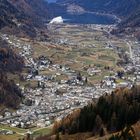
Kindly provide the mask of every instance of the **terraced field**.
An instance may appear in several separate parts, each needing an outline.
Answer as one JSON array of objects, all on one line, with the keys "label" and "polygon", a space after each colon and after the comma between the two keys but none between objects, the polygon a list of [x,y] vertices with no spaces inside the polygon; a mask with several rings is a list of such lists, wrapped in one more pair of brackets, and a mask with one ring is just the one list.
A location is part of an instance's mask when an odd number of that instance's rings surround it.
[{"label": "terraced field", "polygon": [[[118,53],[116,49],[116,47],[122,48],[127,51],[129,50],[128,46],[124,40],[111,35],[108,30],[110,29],[110,26],[82,25],[77,25],[63,24],[61,25],[49,25],[50,42],[45,43],[43,42],[37,42],[33,44],[34,48],[34,57],[36,57],[40,55],[44,55],[49,57],[54,63],[61,64],[65,65],[71,68],[72,70],[79,71],[90,79],[91,83],[95,83],[101,80],[105,75],[109,75],[110,73],[106,70],[103,68],[108,66],[112,68],[114,72],[118,70],[119,68],[116,64],[119,59]],[[99,69],[102,71],[100,75],[90,76],[89,76],[87,72],[84,68],[88,68],[89,66],[94,68]],[[52,72],[48,71],[44,73],[50,74],[48,73],[52,74]]]}]

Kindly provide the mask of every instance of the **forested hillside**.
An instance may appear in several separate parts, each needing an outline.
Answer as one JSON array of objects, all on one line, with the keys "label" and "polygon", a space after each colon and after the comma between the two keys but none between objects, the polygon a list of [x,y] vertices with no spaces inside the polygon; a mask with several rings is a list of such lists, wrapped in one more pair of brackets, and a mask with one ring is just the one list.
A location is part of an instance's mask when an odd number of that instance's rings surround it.
[{"label": "forested hillside", "polygon": [[15,53],[11,48],[10,49],[8,45],[4,40],[3,42],[1,38],[0,40],[0,70],[6,72],[14,72],[21,71],[24,65],[24,61],[23,58],[22,58]]},{"label": "forested hillside", "polygon": [[5,75],[7,74],[1,71],[0,72],[0,107],[3,106],[10,108],[11,108],[15,109],[19,107],[19,105],[21,102],[22,98],[21,91],[17,85],[15,84],[13,80],[8,80],[7,76]]},{"label": "forested hillside", "polygon": [[19,105],[22,99],[21,91],[17,85],[15,84],[13,80],[9,80],[8,76],[7,78],[7,73],[13,73],[17,72],[17,73],[22,71],[23,66],[24,68],[24,63],[23,58],[22,58],[15,53],[8,45],[7,42],[6,42],[1,39],[0,40],[0,107],[3,106],[10,108],[18,108]]},{"label": "forested hillside", "polygon": [[115,91],[110,95],[105,95],[100,97],[97,103],[93,103],[89,105],[84,107],[80,112],[75,111],[74,113],[70,115],[60,122],[56,122],[55,126],[54,124],[54,129],[56,133],[59,132],[65,133],[72,134],[80,132],[92,132],[93,136],[98,135],[102,136],[106,134],[105,133],[106,129],[109,133],[113,133],[122,130],[127,126],[130,126],[135,123],[140,119],[140,87],[138,86],[134,86],[131,90],[127,89],[119,89]]},{"label": "forested hillside", "polygon": [[47,15],[48,17],[47,10],[47,2],[43,0],[37,1],[39,0],[31,0],[33,1],[27,0],[0,0],[0,15],[1,13],[0,22],[0,28],[2,32],[7,33],[23,36],[27,36],[33,38],[34,38],[37,36],[37,32],[42,31],[44,28],[43,23],[47,21]]}]

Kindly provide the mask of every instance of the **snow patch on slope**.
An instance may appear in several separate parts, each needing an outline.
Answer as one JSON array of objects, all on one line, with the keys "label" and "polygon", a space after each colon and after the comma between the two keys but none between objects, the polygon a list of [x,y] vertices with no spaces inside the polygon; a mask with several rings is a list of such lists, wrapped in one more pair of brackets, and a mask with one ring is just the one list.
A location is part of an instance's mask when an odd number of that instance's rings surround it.
[{"label": "snow patch on slope", "polygon": [[50,22],[50,24],[59,24],[64,22],[62,17],[60,16],[53,18]]}]

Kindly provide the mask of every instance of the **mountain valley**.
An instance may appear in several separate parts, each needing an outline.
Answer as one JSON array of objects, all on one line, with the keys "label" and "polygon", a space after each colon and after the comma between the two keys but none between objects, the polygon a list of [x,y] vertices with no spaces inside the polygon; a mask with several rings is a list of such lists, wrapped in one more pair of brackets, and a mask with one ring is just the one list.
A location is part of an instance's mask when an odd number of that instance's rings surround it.
[{"label": "mountain valley", "polygon": [[[53,1],[39,0],[0,0],[0,92],[0,140],[17,140],[21,139],[34,140],[87,140],[128,140],[129,138],[133,140],[139,140],[140,136],[138,131],[140,127],[140,87],[139,89],[140,81],[140,0],[76,0],[59,0]],[[53,23],[49,22],[58,17],[62,17],[62,22]]]}]

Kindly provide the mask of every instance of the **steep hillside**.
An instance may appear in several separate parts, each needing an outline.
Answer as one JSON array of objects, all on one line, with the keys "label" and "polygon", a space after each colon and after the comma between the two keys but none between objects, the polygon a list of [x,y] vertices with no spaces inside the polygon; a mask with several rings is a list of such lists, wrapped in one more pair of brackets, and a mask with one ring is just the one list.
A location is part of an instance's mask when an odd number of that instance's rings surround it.
[{"label": "steep hillside", "polygon": [[131,26],[134,27],[140,27],[140,4],[139,7],[128,16],[122,23],[122,25],[126,26],[127,27]]},{"label": "steep hillside", "polygon": [[128,34],[134,34],[134,36],[138,38],[139,41],[140,39],[140,4],[139,7],[134,11],[126,18],[118,25],[118,28],[115,33],[122,33],[124,32]]},{"label": "steep hillside", "polygon": [[[139,87],[134,87],[130,90],[126,89],[121,89],[117,90],[113,93],[111,95],[107,95],[100,97],[97,103],[98,104],[93,104],[83,108],[80,113],[79,117],[77,118],[75,118],[74,122],[70,120],[70,124],[69,124],[66,119],[65,121],[63,120],[62,124],[63,128],[68,129],[69,133],[83,132],[90,131],[91,131],[96,134],[100,133],[101,129],[105,127],[110,132],[114,132],[123,129],[125,126],[134,124],[135,123],[140,119],[140,98]],[[68,119],[70,119],[70,116],[68,116]],[[71,123],[71,127],[70,125]]]},{"label": "steep hillside", "polygon": [[0,0],[0,15],[1,13],[0,22],[0,27],[1,31],[6,32],[13,34],[17,34],[22,36],[25,35],[29,36],[30,37],[36,37],[37,33],[37,31],[42,29],[44,24],[43,24],[47,19],[47,2],[43,0],[39,1],[35,0],[29,1],[31,0]]},{"label": "steep hillside", "polygon": [[12,21],[16,16],[18,19],[19,12],[15,7],[6,0],[0,0],[0,16],[1,14],[0,19],[0,28],[2,28],[7,25],[12,25],[10,26],[14,25],[14,22]]},{"label": "steep hillside", "polygon": [[[7,73],[21,72],[22,69],[24,64],[23,59],[16,54],[12,49],[10,49],[7,43],[1,39],[0,40],[0,107],[3,106],[10,108],[18,108],[19,105],[22,99],[21,91],[18,87],[14,82],[15,81],[8,80]],[[1,114],[1,110],[0,112]]]},{"label": "steep hillside", "polygon": [[[114,14],[118,16],[122,19],[122,22],[118,25],[118,29],[112,32],[116,33],[114,34],[121,33],[130,33],[128,34],[134,33],[135,36],[139,39],[140,39],[140,29],[138,29],[140,26],[140,0],[103,0],[83,0],[57,0],[57,3],[66,7],[69,7],[69,5],[73,5],[74,4],[80,6],[82,6],[80,7],[86,10],[84,11],[90,11],[103,13],[107,13]],[[129,27],[129,31],[128,29]]]},{"label": "steep hillside", "polygon": [[0,70],[6,72],[16,72],[21,71],[24,65],[24,61],[23,58],[22,58],[16,54],[13,50],[9,48],[7,43],[1,39],[0,40]]},{"label": "steep hillside", "polygon": [[54,140],[58,139],[65,140],[87,140],[88,137],[89,139],[90,140],[139,140],[140,138],[139,131],[140,107],[140,86],[134,86],[130,89],[124,88],[117,89],[110,95],[111,94],[106,94],[100,97],[96,103],[94,100],[94,102],[80,109],[74,111],[66,117],[61,120],[55,122],[53,128],[53,134],[56,134],[56,137],[52,136],[53,137],[47,136],[41,137],[36,140],[48,140],[50,139]]},{"label": "steep hillside", "polygon": [[[47,19],[47,11],[48,13],[47,9],[47,5],[48,5],[46,1],[42,0],[38,1],[39,0],[9,0],[10,3],[14,5],[17,9],[21,9],[19,10],[21,11],[27,15],[31,17],[30,18],[38,20],[37,19],[41,20],[46,19]],[[38,22],[40,22],[39,20]]]},{"label": "steep hillside", "polygon": [[105,1],[99,0],[85,0],[87,1],[83,0],[57,0],[57,3],[65,5],[74,4],[72,3],[79,5],[89,11],[102,12],[115,13],[122,16],[123,15],[127,15],[132,12],[132,11],[136,9],[137,5],[140,4],[140,0],[103,0]]},{"label": "steep hillside", "polygon": [[22,99],[22,96],[21,91],[18,87],[14,82],[15,81],[9,80],[8,81],[6,74],[1,71],[0,72],[0,107],[3,106],[10,108],[14,108],[14,109],[18,108],[20,103]]}]

